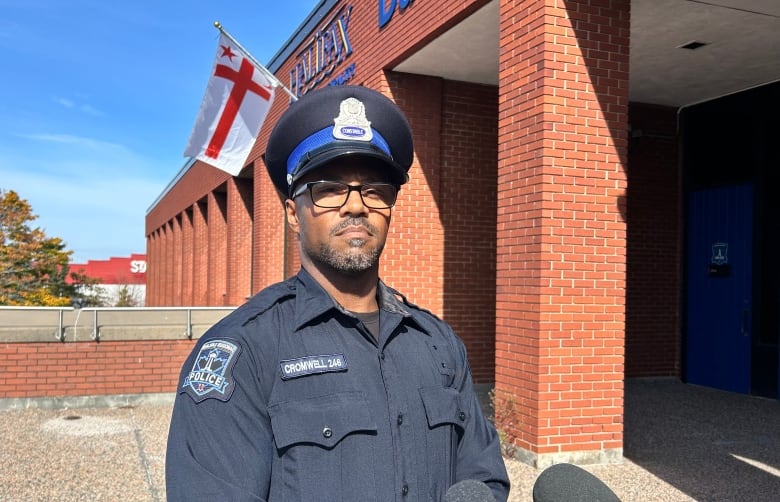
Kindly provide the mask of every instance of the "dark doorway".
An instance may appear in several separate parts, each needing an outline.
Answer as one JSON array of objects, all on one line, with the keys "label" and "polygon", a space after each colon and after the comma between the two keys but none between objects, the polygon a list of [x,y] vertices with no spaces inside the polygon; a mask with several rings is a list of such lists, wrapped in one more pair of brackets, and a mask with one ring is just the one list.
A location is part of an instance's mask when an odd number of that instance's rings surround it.
[{"label": "dark doorway", "polygon": [[[686,270],[684,367],[683,376],[690,382],[778,399],[779,362],[778,337],[780,329],[780,172],[780,82],[685,108],[679,113],[683,143],[683,171],[686,200]],[[749,250],[749,272],[744,261],[738,271],[734,262],[717,264],[717,257],[708,264],[706,279],[696,273],[702,259],[702,246],[706,245],[709,258],[714,258],[712,246],[725,244],[718,235],[721,231],[729,240],[730,253]],[[715,336],[712,330],[737,333],[740,338],[731,347],[707,338]],[[708,359],[712,366],[729,363],[729,370],[717,370],[729,383],[712,374],[703,376],[706,381],[699,381]],[[719,210],[730,204],[738,204],[733,197],[750,193],[750,200],[741,199],[745,205],[731,212]],[[718,302],[724,302],[731,297],[728,314],[711,311]],[[735,273],[749,273],[748,283],[735,282]],[[696,237],[714,242],[696,244]],[[715,321],[716,316],[726,315],[729,320]],[[705,236],[702,225],[711,227]],[[732,359],[728,361],[717,361],[713,357]],[[719,352],[734,350],[731,356]],[[738,290],[745,284],[749,291]],[[701,204],[711,204],[706,211]]]}]

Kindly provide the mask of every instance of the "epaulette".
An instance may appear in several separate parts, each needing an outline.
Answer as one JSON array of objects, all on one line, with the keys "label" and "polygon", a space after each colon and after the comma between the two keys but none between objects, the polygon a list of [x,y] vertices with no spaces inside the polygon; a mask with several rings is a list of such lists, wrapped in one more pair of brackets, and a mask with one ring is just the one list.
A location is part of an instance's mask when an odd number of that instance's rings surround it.
[{"label": "epaulette", "polygon": [[437,315],[427,309],[423,308],[412,302],[404,295],[395,289],[385,284],[385,287],[388,293],[394,296],[397,301],[401,302],[404,306],[408,307],[413,319],[417,322],[420,327],[430,332],[437,331],[436,322],[443,322]]},{"label": "epaulette", "polygon": [[294,277],[285,281],[277,283],[267,287],[252,297],[246,302],[213,326],[212,330],[221,332],[226,329],[243,326],[254,318],[270,309],[275,305],[284,301],[285,299],[294,297],[296,289]]},{"label": "epaulette", "polygon": [[267,311],[271,308],[287,299],[295,297],[296,291],[296,278],[294,277],[285,281],[274,284],[264,289],[252,297],[236,311],[238,318],[243,325]]}]

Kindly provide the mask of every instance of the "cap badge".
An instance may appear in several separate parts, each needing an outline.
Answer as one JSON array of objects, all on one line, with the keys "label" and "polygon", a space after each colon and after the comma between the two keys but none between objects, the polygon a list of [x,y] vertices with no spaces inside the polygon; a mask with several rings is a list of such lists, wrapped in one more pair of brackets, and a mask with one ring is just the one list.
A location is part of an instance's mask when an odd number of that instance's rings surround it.
[{"label": "cap badge", "polygon": [[364,104],[359,100],[353,97],[349,97],[341,102],[340,107],[339,116],[334,119],[333,137],[337,139],[346,140],[371,141],[373,137],[373,132],[371,128],[371,123],[366,116]]}]

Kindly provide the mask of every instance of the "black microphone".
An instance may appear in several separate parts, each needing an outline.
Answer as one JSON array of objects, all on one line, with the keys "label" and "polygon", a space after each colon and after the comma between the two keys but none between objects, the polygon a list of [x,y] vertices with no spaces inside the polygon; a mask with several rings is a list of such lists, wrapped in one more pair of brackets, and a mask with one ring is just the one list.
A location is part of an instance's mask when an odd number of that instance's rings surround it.
[{"label": "black microphone", "polygon": [[604,483],[588,471],[571,464],[562,463],[554,465],[544,470],[538,477],[534,484],[532,495],[534,502],[621,502],[616,494]]},{"label": "black microphone", "polygon": [[495,502],[495,499],[490,488],[483,482],[471,479],[467,479],[458,482],[451,486],[447,491],[445,495],[445,502]]}]

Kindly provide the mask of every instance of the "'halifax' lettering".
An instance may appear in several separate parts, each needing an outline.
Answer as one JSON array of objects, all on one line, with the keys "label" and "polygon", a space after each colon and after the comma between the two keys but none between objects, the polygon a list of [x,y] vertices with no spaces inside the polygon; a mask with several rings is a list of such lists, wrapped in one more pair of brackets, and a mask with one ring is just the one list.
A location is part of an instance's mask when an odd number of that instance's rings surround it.
[{"label": "'halifax' lettering", "polygon": [[356,65],[352,63],[338,76],[328,83],[329,86],[343,85],[350,81],[354,77]]},{"label": "'halifax' lettering", "polygon": [[352,53],[352,47],[348,35],[349,21],[353,6],[347,6],[338,11],[325,25],[322,29],[314,33],[309,42],[297,56],[297,60],[290,72],[290,89],[299,97],[307,92],[329,76],[342,61]]}]

